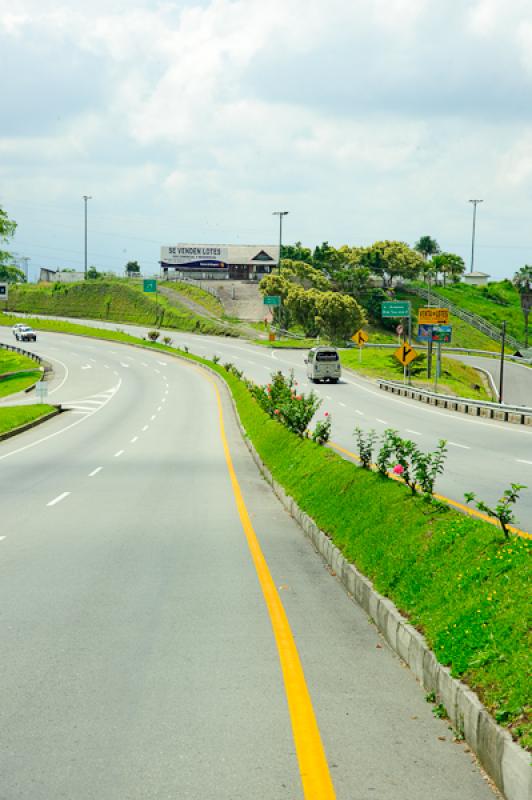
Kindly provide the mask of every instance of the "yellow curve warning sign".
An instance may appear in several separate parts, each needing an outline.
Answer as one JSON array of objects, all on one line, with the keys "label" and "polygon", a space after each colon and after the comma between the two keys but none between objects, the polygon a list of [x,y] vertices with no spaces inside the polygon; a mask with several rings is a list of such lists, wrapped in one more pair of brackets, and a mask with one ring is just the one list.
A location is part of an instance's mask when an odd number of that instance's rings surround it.
[{"label": "yellow curve warning sign", "polygon": [[356,343],[357,345],[362,346],[369,341],[369,337],[367,333],[360,329],[351,337],[352,341]]},{"label": "yellow curve warning sign", "polygon": [[408,342],[404,342],[394,353],[395,357],[400,361],[403,366],[407,366],[419,355],[414,349]]}]

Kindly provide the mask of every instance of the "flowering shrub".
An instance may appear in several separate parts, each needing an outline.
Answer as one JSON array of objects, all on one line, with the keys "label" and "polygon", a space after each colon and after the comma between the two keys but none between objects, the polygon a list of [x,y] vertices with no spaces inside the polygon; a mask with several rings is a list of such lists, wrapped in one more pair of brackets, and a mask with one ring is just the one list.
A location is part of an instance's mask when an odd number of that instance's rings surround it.
[{"label": "flowering shrub", "polygon": [[362,467],[366,469],[371,469],[373,451],[377,436],[376,431],[372,428],[367,434],[359,427],[354,428],[354,435],[357,443],[358,453]]},{"label": "flowering shrub", "polygon": [[264,386],[252,384],[250,391],[261,406],[272,418],[276,419],[297,435],[303,437],[312,418],[321,404],[321,400],[312,392],[307,395],[296,391],[297,384],[292,371],[287,377],[279,371],[272,376],[272,382]]},{"label": "flowering shrub", "polygon": [[326,411],[324,415],[325,419],[318,421],[312,434],[312,439],[316,444],[322,445],[329,441],[332,424],[332,416]]}]

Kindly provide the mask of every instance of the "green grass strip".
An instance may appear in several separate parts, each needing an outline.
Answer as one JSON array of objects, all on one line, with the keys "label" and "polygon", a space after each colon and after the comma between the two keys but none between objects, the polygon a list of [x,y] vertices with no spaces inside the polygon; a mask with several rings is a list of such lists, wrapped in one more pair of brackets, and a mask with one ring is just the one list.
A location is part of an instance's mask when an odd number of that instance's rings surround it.
[{"label": "green grass strip", "polygon": [[20,406],[0,407],[0,435],[9,432],[19,427],[42,417],[50,413],[55,410],[54,406],[42,404]]}]

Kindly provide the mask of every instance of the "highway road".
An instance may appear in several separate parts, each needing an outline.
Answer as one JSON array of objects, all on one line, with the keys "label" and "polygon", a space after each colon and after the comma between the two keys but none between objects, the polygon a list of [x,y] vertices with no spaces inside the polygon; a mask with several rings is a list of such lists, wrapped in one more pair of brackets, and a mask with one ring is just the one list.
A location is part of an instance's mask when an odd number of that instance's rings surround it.
[{"label": "highway road", "polygon": [[[0,796],[6,800],[226,799],[386,800],[448,800],[452,797],[487,800],[496,796],[462,745],[454,742],[445,722],[434,718],[419,686],[330,573],[259,475],[239,435],[227,397],[221,392],[227,442],[238,484],[232,481],[223,445],[214,383],[197,369],[169,357],[124,346],[55,334],[40,334],[34,349],[55,364],[49,397],[71,409],[43,425],[0,444],[1,527],[0,536],[0,616],[2,651],[0,722]],[[289,353],[281,360],[262,350],[248,367],[266,379],[266,368],[298,364],[301,354]],[[326,395],[338,388],[336,403],[366,394],[355,383],[320,389]],[[243,361],[255,358],[253,349],[234,341],[226,346]]]},{"label": "highway road", "polygon": [[[517,521],[524,530],[532,532],[532,427],[473,418],[467,415],[426,406],[418,402],[388,394],[378,389],[374,383],[345,371],[342,383],[335,385],[312,385],[307,382],[304,362],[305,352],[296,350],[273,350],[234,339],[204,336],[168,331],[175,344],[188,347],[191,352],[210,358],[217,353],[223,362],[230,361],[256,382],[265,383],[276,369],[286,372],[292,369],[303,390],[308,392],[312,387],[323,401],[321,412],[328,410],[333,416],[332,440],[344,448],[353,452],[355,443],[352,433],[356,425],[366,430],[374,429],[381,435],[387,427],[393,427],[425,449],[434,449],[441,438],[447,440],[448,452],[445,473],[438,480],[435,490],[455,501],[464,503],[464,492],[473,491],[486,502],[494,504],[511,482],[526,485],[516,509]],[[148,328],[84,320],[84,324],[123,330],[143,337]],[[528,378],[528,370],[524,367],[506,364],[507,372]],[[0,332],[5,341],[10,341],[8,331]]]}]

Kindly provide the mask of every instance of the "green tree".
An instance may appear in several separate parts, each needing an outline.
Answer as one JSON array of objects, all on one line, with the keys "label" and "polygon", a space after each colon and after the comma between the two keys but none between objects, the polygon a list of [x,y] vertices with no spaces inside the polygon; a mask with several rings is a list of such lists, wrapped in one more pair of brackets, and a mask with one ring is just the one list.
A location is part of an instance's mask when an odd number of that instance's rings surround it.
[{"label": "green tree", "polygon": [[16,267],[0,264],[0,282],[11,283],[19,283],[26,282],[26,278],[24,272]]},{"label": "green tree", "polygon": [[446,285],[447,279],[449,276],[452,282],[457,282],[465,270],[465,264],[463,259],[458,255],[446,252],[441,252],[433,257],[430,263],[437,279],[438,273],[442,273],[444,286]]},{"label": "green tree", "polygon": [[312,264],[312,251],[308,248],[304,247],[300,241],[299,241],[292,245],[282,245],[281,253],[281,257],[284,262],[285,259],[289,260],[309,263],[307,264]]},{"label": "green tree", "polygon": [[87,278],[91,280],[95,280],[99,279],[103,277],[103,273],[100,273],[94,266],[90,266],[87,271]]},{"label": "green tree", "polygon": [[440,248],[436,240],[429,236],[426,235],[421,237],[414,246],[414,250],[421,254],[421,255],[425,261],[441,252]]},{"label": "green tree", "polygon": [[525,327],[525,340],[524,344],[526,350],[528,347],[528,324],[530,309],[530,307],[525,296],[532,293],[532,266],[524,265],[514,275],[512,282],[519,293],[521,297],[521,303],[524,317]]},{"label": "green tree", "polygon": [[140,266],[137,261],[129,261],[125,267],[125,271],[126,275],[140,274],[141,271]]},{"label": "green tree", "polygon": [[317,311],[316,320],[320,333],[336,343],[346,342],[366,321],[366,317],[362,308],[352,297],[336,292],[320,292],[317,301]]},{"label": "green tree", "polygon": [[[16,222],[10,219],[5,211],[0,206],[0,245],[8,243],[14,236],[17,226]],[[0,246],[0,266],[12,269],[16,269],[13,265],[13,258],[12,254]],[[2,280],[8,281],[7,277]],[[8,282],[15,282],[11,280]]]},{"label": "green tree", "polygon": [[330,290],[331,286],[329,280],[322,272],[306,262],[289,260],[283,260],[282,271],[282,277],[300,285],[304,288],[315,288],[325,291]]},{"label": "green tree", "polygon": [[331,246],[326,241],[315,247],[313,254],[312,262],[315,267],[323,272],[327,275],[332,277],[338,270],[343,268],[349,263],[350,255],[350,250],[347,246],[337,249]]},{"label": "green tree", "polygon": [[302,327],[305,335],[309,337],[315,337],[319,331],[319,327],[316,320],[319,302],[322,293],[316,289],[312,288],[306,290],[300,286],[294,285],[289,290],[286,302],[287,307],[294,322]]},{"label": "green tree", "polygon": [[401,277],[407,279],[413,279],[423,270],[424,261],[420,255],[403,242],[386,240],[375,242],[372,246],[360,250],[360,262],[361,266],[368,268],[370,272],[382,278],[383,287],[391,286],[394,277]]}]

